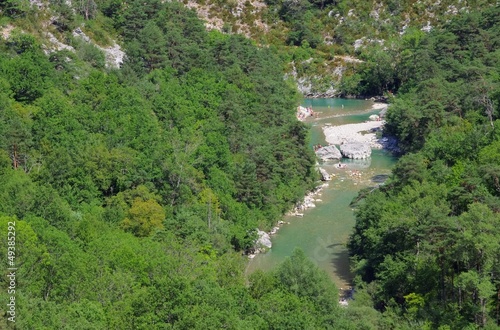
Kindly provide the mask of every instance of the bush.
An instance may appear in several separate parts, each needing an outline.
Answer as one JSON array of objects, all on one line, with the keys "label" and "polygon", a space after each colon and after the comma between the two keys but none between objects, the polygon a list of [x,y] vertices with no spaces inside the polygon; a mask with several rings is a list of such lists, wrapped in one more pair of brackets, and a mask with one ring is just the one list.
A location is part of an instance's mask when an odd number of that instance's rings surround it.
[{"label": "bush", "polygon": [[85,42],[81,42],[77,50],[77,54],[80,59],[88,63],[92,66],[96,68],[104,68],[106,62],[104,53],[98,48],[94,45],[90,43]]}]

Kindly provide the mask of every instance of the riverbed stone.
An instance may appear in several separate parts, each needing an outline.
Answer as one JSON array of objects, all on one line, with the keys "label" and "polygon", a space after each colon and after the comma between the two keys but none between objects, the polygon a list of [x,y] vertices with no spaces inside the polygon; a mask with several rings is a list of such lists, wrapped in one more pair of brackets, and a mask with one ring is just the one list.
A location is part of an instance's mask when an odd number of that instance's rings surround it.
[{"label": "riverbed stone", "polygon": [[319,168],[319,171],[322,177],[322,181],[327,181],[331,180],[331,177],[325,169],[321,168]]},{"label": "riverbed stone", "polygon": [[349,142],[342,144],[340,147],[340,151],[342,155],[346,158],[355,159],[363,159],[367,158],[371,156],[371,148],[369,143],[353,142]]},{"label": "riverbed stone", "polygon": [[337,160],[342,158],[342,154],[341,153],[337,148],[337,147],[333,145],[329,145],[329,146],[322,147],[317,150],[316,151],[316,155],[323,161],[325,161],[337,159]]}]

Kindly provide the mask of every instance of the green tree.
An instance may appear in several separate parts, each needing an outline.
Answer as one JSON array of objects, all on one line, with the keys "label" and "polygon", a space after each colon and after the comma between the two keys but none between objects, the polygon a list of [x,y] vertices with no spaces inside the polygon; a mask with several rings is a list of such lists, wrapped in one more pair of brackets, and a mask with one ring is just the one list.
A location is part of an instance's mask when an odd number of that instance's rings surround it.
[{"label": "green tree", "polygon": [[123,221],[121,225],[123,229],[130,232],[139,237],[149,236],[156,230],[163,228],[163,222],[165,218],[165,212],[161,206],[156,201],[152,200],[143,201],[137,197],[132,203],[131,207],[128,212],[128,216]]},{"label": "green tree", "polygon": [[276,272],[276,276],[280,284],[285,290],[298,296],[312,301],[318,311],[326,318],[331,318],[337,311],[338,305],[337,298],[339,293],[329,278],[322,272],[307,258],[302,250],[296,249],[291,256],[282,263]]}]

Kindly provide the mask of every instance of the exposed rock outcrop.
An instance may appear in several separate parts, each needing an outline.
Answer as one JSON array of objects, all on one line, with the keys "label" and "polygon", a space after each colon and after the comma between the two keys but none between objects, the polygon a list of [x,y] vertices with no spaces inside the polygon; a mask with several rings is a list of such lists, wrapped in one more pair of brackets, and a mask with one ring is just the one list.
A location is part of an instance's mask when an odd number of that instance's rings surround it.
[{"label": "exposed rock outcrop", "polygon": [[347,142],[349,143],[342,144],[340,147],[340,151],[344,157],[354,159],[363,159],[367,158],[371,156],[371,147],[369,143],[351,142]]},{"label": "exposed rock outcrop", "polygon": [[312,77],[301,77],[296,80],[297,87],[299,91],[304,97],[313,98],[330,98],[337,97],[339,94],[338,90],[334,88],[333,83],[325,89],[320,89],[316,80],[320,79],[319,75]]},{"label": "exposed rock outcrop", "polygon": [[380,111],[379,116],[381,119],[385,118],[388,108],[389,107],[386,107]]},{"label": "exposed rock outcrop", "polygon": [[[124,55],[125,57],[125,52],[122,51],[120,47],[115,41],[112,46],[106,47],[102,47],[98,45],[93,44],[98,48],[105,54],[106,62],[106,66],[110,68],[119,68],[123,61]],[[73,31],[73,36],[79,38],[88,43],[92,43],[91,39],[79,28],[78,28]]]},{"label": "exposed rock outcrop", "polygon": [[329,146],[322,147],[317,150],[316,151],[316,155],[323,161],[333,160],[337,160],[342,158],[342,156],[341,152],[337,149],[337,147],[333,145],[329,145]]},{"label": "exposed rock outcrop", "polygon": [[401,154],[401,150],[398,145],[398,139],[392,136],[388,136],[380,139],[378,141],[382,148],[391,152],[396,155]]},{"label": "exposed rock outcrop", "polygon": [[[74,52],[75,50],[72,46],[65,44],[59,41],[52,33],[48,32],[46,34],[47,38],[48,37],[50,44],[49,48],[51,48],[58,51],[64,50],[68,50],[69,51]],[[48,50],[49,52],[52,50]]]},{"label": "exposed rock outcrop", "polygon": [[222,6],[216,1],[203,1],[188,0],[185,4],[187,8],[194,9],[197,13],[198,17],[205,22],[205,26],[207,30],[217,30],[226,33],[237,33],[242,34],[249,38],[254,38],[263,33],[268,33],[271,28],[268,24],[267,19],[263,19],[264,14],[267,10],[266,2],[261,0],[234,0],[230,5]]},{"label": "exposed rock outcrop", "polygon": [[382,128],[384,121],[370,121],[362,123],[341,125],[337,126],[325,126],[323,129],[326,139],[328,143],[337,145],[341,144],[354,142],[365,143],[369,144],[376,141],[376,132]]},{"label": "exposed rock outcrop", "polygon": [[5,25],[7,26],[0,27],[0,33],[1,37],[5,40],[9,39],[10,36],[12,31],[14,30],[14,26],[9,24]]},{"label": "exposed rock outcrop", "polygon": [[382,46],[383,45],[385,41],[381,39],[370,39],[366,37],[363,37],[363,38],[355,40],[354,44],[353,45],[355,50],[359,50],[361,48],[366,48],[368,45],[373,44],[378,44]]},{"label": "exposed rock outcrop", "polygon": [[38,9],[39,10],[41,10],[44,6],[44,5],[43,1],[39,0],[31,0],[29,1],[32,8],[33,7],[34,7]]},{"label": "exposed rock outcrop", "polygon": [[296,115],[298,120],[301,121],[302,121],[309,117],[314,116],[314,112],[311,107],[307,108],[302,106],[298,106]]},{"label": "exposed rock outcrop", "polygon": [[262,250],[269,249],[272,247],[272,243],[269,234],[263,231],[259,230],[258,231],[258,236],[259,236],[255,243],[257,251],[258,250]]}]

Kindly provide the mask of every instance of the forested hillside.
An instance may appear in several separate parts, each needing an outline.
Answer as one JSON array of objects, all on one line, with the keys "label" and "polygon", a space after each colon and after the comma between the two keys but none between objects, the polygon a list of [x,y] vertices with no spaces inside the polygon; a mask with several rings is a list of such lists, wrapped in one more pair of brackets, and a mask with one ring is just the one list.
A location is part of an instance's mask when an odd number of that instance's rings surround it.
[{"label": "forested hillside", "polygon": [[382,311],[392,311],[425,328],[458,329],[482,327],[497,329],[500,324],[500,133],[499,109],[500,101],[500,6],[456,17],[443,27],[426,34],[419,31],[403,36],[401,48],[392,59],[395,64],[393,81],[397,81],[400,87],[387,114],[386,134],[396,135],[406,155],[399,160],[389,183],[367,195],[358,210],[355,231],[349,241],[359,285],[371,293],[376,308]]},{"label": "forested hillside", "polygon": [[[268,226],[310,187],[315,177],[311,167],[313,155],[306,147],[306,127],[293,118],[297,95],[283,80],[276,57],[266,49],[258,49],[242,37],[206,32],[196,17],[177,3],[166,5],[157,3],[145,17],[140,14],[149,12],[131,6],[125,13],[127,24],[135,24],[136,34],[132,35],[131,28],[116,24],[123,33],[127,55],[122,70],[105,71],[94,68],[92,61],[68,51],[55,51],[46,56],[35,37],[18,28],[2,43],[2,139],[4,175],[2,210],[22,218],[29,214],[49,218],[51,224],[61,229],[85,212],[82,208],[102,207],[102,215],[107,223],[120,226],[137,236],[149,236],[162,227],[160,219],[166,218],[171,230],[178,230],[182,221],[194,230],[183,229],[184,239],[195,232],[200,240],[213,244],[207,233],[214,231],[222,235],[238,250],[247,247],[252,237],[250,230],[258,225]],[[155,205],[156,212],[147,221],[129,213],[146,205]],[[52,197],[42,201],[35,194]]]},{"label": "forested hillside", "polygon": [[[131,1],[116,8],[117,3],[98,3],[97,8],[69,7],[67,2],[51,2],[40,10],[24,2],[1,2],[3,37],[0,43],[0,180],[1,264],[17,267],[15,294],[8,290],[10,279],[2,275],[0,328],[33,329],[249,329],[334,327],[340,317],[335,286],[299,252],[273,273],[256,275],[247,287],[243,274],[244,260],[240,254],[254,243],[256,227],[267,229],[315,183],[313,152],[307,147],[307,128],[294,118],[298,95],[283,78],[282,66],[276,55],[267,48],[258,48],[242,36],[207,33],[195,14],[178,3]],[[111,37],[120,39],[127,55],[121,69],[108,68],[103,53],[93,43],[83,42],[72,33],[78,28],[104,47]],[[57,51],[47,48],[49,32],[70,47]],[[15,231],[15,254],[7,255],[8,240],[7,229]],[[4,304],[15,297],[15,323],[10,320],[12,309]]]},{"label": "forested hillside", "polygon": [[387,62],[386,52],[398,51],[400,37],[410,30],[430,31],[441,27],[456,16],[497,5],[497,0],[442,0],[438,1],[422,0],[383,0],[375,1],[353,0],[267,0],[263,1],[223,0],[184,0],[187,5],[197,10],[198,14],[206,23],[208,29],[217,29],[230,33],[243,33],[261,44],[269,44],[276,48],[287,65],[286,72],[296,80],[302,93],[313,96],[337,95],[352,96],[381,96],[384,92],[393,88],[390,84],[377,88],[355,88],[360,81],[359,72],[393,70],[392,62]]},{"label": "forested hillside", "polygon": [[[0,329],[451,329],[498,328],[500,322],[500,137],[498,120],[500,99],[500,8],[491,1],[444,2],[384,1],[374,11],[371,3],[339,1],[246,2],[243,9],[241,2],[201,2],[226,20],[221,31],[208,31],[195,12],[178,2],[128,0],[36,1],[0,1],[0,239],[1,286]],[[388,95],[391,102],[385,133],[398,138],[403,155],[386,185],[361,192],[356,225],[349,242],[356,278],[355,298],[346,309],[338,306],[338,289],[299,249],[272,273],[257,272],[245,279],[243,253],[254,244],[257,228],[268,229],[316,183],[315,158],[308,145],[308,128],[294,117],[300,97],[292,80],[283,79],[285,72],[316,77],[318,85],[331,88],[330,68],[341,63],[345,74],[339,88],[346,95]],[[266,14],[254,17],[268,33],[244,30],[253,40],[237,34],[227,10],[238,10],[245,19],[256,5]],[[7,268],[16,268],[15,293],[8,289],[12,284]],[[5,302],[15,299],[15,315]],[[356,39],[372,46],[354,48]],[[15,241],[6,234],[15,230]],[[429,23],[434,28],[422,31]]]}]

